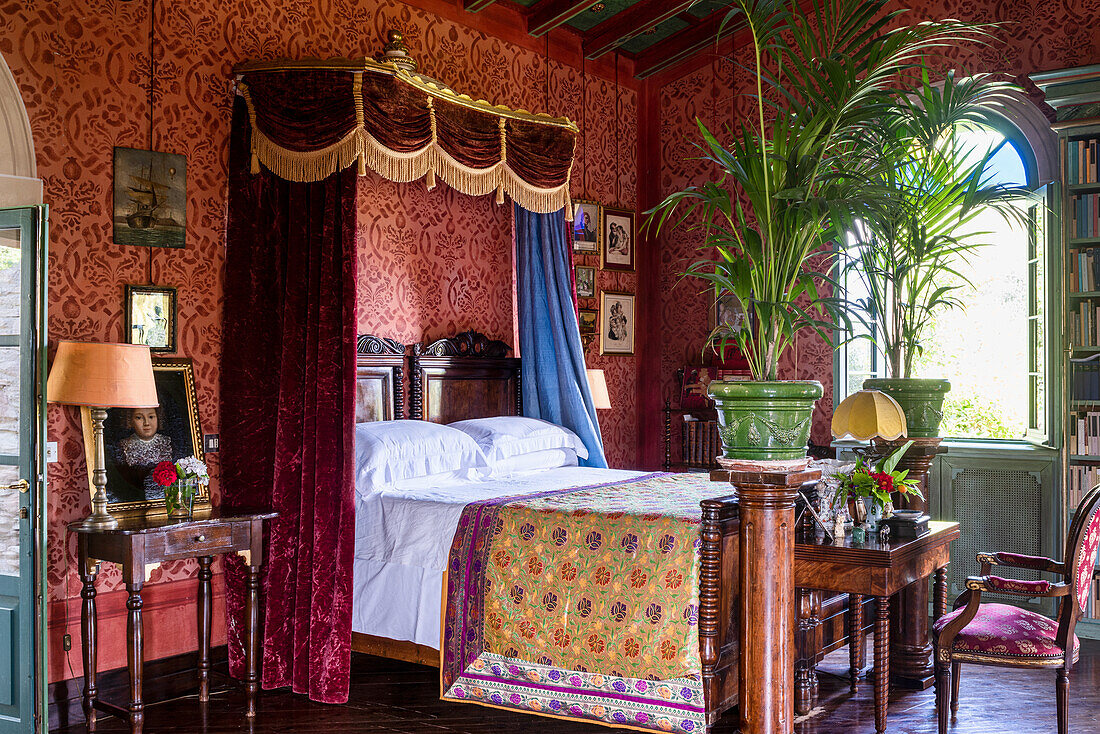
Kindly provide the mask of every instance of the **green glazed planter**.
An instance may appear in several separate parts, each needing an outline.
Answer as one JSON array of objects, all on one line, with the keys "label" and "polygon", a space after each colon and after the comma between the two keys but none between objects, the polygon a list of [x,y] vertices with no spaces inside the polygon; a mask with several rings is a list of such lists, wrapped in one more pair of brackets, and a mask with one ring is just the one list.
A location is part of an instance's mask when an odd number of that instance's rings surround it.
[{"label": "green glazed planter", "polygon": [[716,404],[725,458],[745,460],[791,460],[805,457],[811,424],[811,417],[814,403],[823,396],[822,384],[816,381],[716,381],[710,383],[708,393]]},{"label": "green glazed planter", "polygon": [[950,382],[943,379],[893,378],[872,378],[864,381],[863,389],[878,390],[895,399],[901,406],[905,414],[909,438],[928,437],[938,437],[945,394],[950,390]]}]

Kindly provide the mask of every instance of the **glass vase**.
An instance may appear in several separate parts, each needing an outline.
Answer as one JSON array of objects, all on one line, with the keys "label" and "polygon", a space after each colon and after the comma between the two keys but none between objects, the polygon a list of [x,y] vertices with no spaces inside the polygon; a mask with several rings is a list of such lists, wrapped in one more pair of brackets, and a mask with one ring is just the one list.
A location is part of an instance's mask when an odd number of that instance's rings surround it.
[{"label": "glass vase", "polygon": [[193,477],[181,478],[165,489],[165,502],[169,517],[188,518],[192,515],[194,499],[198,489],[198,479]]}]

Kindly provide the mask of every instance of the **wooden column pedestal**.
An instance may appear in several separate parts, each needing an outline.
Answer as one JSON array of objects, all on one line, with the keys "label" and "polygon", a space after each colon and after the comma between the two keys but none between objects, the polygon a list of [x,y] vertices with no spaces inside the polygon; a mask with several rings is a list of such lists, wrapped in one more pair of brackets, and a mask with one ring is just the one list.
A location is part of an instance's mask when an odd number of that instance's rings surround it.
[{"label": "wooden column pedestal", "polygon": [[710,474],[713,481],[729,482],[736,488],[740,506],[740,676],[742,683],[739,696],[740,731],[744,734],[792,734],[794,727],[794,699],[791,685],[794,678],[795,595],[793,570],[794,552],[795,499],[800,488],[819,479],[820,471],[770,472],[716,470]]},{"label": "wooden column pedestal", "polygon": [[[899,592],[891,613],[890,624],[890,667],[893,685],[904,688],[923,690],[934,685],[934,671],[932,659],[932,646],[929,631],[929,586],[926,579],[921,579]],[[898,463],[898,470],[908,470],[910,477],[917,478],[924,499],[915,496],[905,500],[906,509],[920,510],[927,513],[929,506],[928,473],[936,456],[947,451],[939,438],[917,439]],[[902,444],[903,440],[889,443],[892,448]]]}]

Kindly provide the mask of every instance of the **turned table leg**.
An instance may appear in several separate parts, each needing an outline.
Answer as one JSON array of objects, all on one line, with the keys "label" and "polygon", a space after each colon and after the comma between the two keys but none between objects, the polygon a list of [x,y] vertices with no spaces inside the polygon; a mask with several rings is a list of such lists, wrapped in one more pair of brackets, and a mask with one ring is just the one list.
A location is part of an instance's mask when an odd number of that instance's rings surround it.
[{"label": "turned table leg", "polygon": [[245,652],[246,671],[245,682],[247,698],[247,708],[246,715],[253,718],[256,714],[256,698],[258,690],[258,671],[257,664],[259,640],[259,609],[260,567],[249,565],[247,573],[247,581],[246,614],[248,621],[247,642]]},{"label": "turned table leg", "polygon": [[937,620],[947,613],[947,566],[935,569],[934,576],[934,619]]},{"label": "turned table leg", "polygon": [[818,661],[817,652],[822,648],[820,626],[821,604],[820,593],[810,589],[800,588],[796,590],[798,605],[798,611],[795,671],[795,714],[802,715],[808,713],[813,707],[817,695],[818,681],[816,666]]},{"label": "turned table leg", "polygon": [[850,678],[850,693],[854,695],[857,691],[858,681],[859,676],[865,663],[864,655],[863,616],[863,597],[858,594],[849,594],[848,634],[849,644]]},{"label": "turned table leg", "polygon": [[128,610],[127,629],[127,653],[131,695],[129,709],[132,734],[139,734],[143,731],[144,709],[142,689],[143,681],[143,627],[141,590],[144,582],[138,578],[125,583],[129,595],[126,605]]},{"label": "turned table leg", "polygon": [[889,686],[889,649],[890,645],[889,634],[889,619],[890,597],[878,597],[877,602],[878,607],[874,633],[874,663],[875,669],[874,692],[874,708],[876,727],[876,731],[880,734],[886,730],[887,709]]},{"label": "turned table leg", "polygon": [[82,583],[81,596],[82,600],[81,619],[82,654],[84,678],[83,698],[82,703],[88,729],[94,732],[96,721],[94,703],[98,696],[96,680],[97,674],[97,615],[95,582],[98,572],[98,565],[87,558],[86,537],[81,535],[79,539],[79,573]]},{"label": "turned table leg", "polygon": [[211,567],[213,559],[212,555],[197,558],[199,567],[198,614],[198,636],[199,650],[198,665],[199,687],[199,702],[205,702],[209,701],[209,674],[211,669],[210,656],[212,605],[211,581],[212,577]]}]

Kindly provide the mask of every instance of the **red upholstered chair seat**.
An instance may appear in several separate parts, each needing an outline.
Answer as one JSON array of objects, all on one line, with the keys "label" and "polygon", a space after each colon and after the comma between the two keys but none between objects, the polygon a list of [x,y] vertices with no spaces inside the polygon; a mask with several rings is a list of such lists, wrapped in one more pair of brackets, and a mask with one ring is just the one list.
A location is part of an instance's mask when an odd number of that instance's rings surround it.
[{"label": "red upholstered chair seat", "polygon": [[[995,603],[982,603],[972,621],[957,634],[952,647],[952,657],[960,662],[970,659],[977,662],[984,658],[1027,661],[1032,665],[1042,665],[1043,658],[1049,658],[1054,664],[1061,665],[1063,651],[1056,641],[1058,622],[1036,613],[1010,605]],[[942,617],[934,623],[933,630],[936,635],[952,620],[964,611],[960,608]],[[1074,646],[1073,657],[1076,662],[1079,654],[1079,641],[1075,634],[1072,642]]]}]

